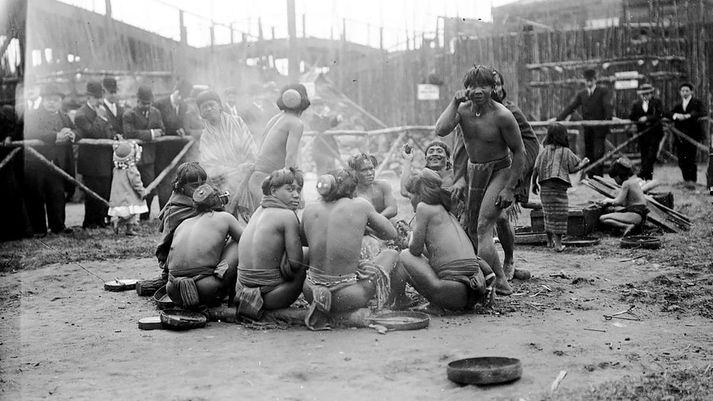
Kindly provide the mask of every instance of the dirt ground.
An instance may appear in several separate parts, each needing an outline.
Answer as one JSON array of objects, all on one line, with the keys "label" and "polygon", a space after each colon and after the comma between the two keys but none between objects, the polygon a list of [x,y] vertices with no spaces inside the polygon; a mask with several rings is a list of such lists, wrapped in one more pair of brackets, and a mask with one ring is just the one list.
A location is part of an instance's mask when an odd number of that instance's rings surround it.
[{"label": "dirt ground", "polygon": [[[241,399],[290,400],[384,400],[483,399],[510,400],[577,399],[594,387],[630,376],[635,378],[652,373],[704,367],[708,373],[713,356],[713,268],[711,199],[701,185],[694,193],[681,188],[678,168],[659,166],[654,177],[665,183],[660,189],[673,191],[677,209],[693,218],[694,226],[690,233],[662,235],[663,247],[659,250],[620,250],[616,233],[601,233],[601,244],[588,248],[576,248],[557,255],[540,246],[520,246],[516,251],[516,266],[533,272],[531,281],[514,281],[515,295],[497,298],[494,308],[464,315],[432,317],[428,329],[380,334],[370,329],[339,329],[313,333],[301,326],[282,330],[256,330],[232,323],[210,322],[206,328],[183,332],[138,330],[138,319],[159,314],[150,298],[140,297],[134,292],[104,292],[101,280],[85,271],[82,267],[103,278],[154,278],[158,271],[150,252],[142,251],[137,258],[126,252],[119,260],[93,256],[71,263],[72,241],[48,238],[44,243],[66,257],[32,255],[43,248],[30,241],[1,245],[0,252],[5,254],[0,292],[0,399],[15,400],[55,399],[90,400],[100,399],[203,400]],[[522,360],[523,377],[514,383],[494,386],[461,386],[448,381],[445,368],[451,360],[479,356],[509,356]],[[77,247],[106,247],[120,241],[100,231],[77,239]],[[571,192],[570,203],[578,206],[602,197],[580,184]],[[626,310],[631,304],[640,320],[606,319],[602,315]],[[569,394],[564,399],[550,396],[550,385],[562,370],[568,372],[556,393]],[[150,227],[142,229],[147,250],[156,238]],[[70,221],[81,220],[81,206],[69,205]],[[529,226],[528,211],[523,212],[518,223]],[[410,214],[403,201],[401,215]],[[711,399],[709,394],[687,399]]]}]

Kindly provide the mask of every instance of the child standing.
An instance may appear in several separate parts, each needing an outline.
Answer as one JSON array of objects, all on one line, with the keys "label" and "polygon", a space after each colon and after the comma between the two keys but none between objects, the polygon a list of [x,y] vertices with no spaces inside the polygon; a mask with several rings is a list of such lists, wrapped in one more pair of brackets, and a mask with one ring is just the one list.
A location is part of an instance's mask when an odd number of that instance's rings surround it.
[{"label": "child standing", "polygon": [[136,165],[141,156],[141,147],[134,141],[120,141],[114,144],[113,162],[114,166],[108,215],[112,217],[112,223],[115,234],[118,234],[120,225],[126,225],[126,236],[133,236],[137,234],[134,230],[139,221],[139,215],[149,211],[144,198],[145,192],[139,171]]},{"label": "child standing", "polygon": [[624,228],[624,236],[627,236],[634,228],[642,226],[645,222],[645,218],[649,211],[646,205],[646,201],[644,193],[634,173],[634,169],[630,160],[624,157],[620,157],[611,165],[609,174],[621,187],[620,194],[614,199],[608,199],[598,202],[601,206],[612,205],[624,206],[611,213],[603,214],[600,218],[600,223],[611,225],[620,228]]},{"label": "child standing", "polygon": [[554,247],[557,252],[562,252],[565,248],[561,241],[563,235],[567,233],[568,210],[568,202],[567,189],[572,186],[568,175],[583,168],[590,161],[586,157],[581,160],[569,149],[567,129],[561,124],[553,123],[548,128],[547,135],[543,143],[543,149],[536,158],[532,180],[532,192],[540,195],[543,207],[545,229],[548,240],[548,247]]}]

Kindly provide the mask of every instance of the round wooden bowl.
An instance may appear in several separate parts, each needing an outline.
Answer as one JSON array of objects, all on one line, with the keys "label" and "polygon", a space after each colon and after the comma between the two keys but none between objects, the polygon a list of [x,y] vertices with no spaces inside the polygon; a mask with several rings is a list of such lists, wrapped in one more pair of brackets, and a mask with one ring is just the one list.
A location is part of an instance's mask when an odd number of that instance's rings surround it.
[{"label": "round wooden bowl", "polygon": [[156,304],[157,308],[161,310],[173,308],[175,307],[175,305],[167,294],[166,291],[166,286],[164,285],[155,292],[153,298]]},{"label": "round wooden bowl", "polygon": [[104,283],[104,289],[108,291],[115,291],[115,292],[135,289],[136,284],[138,280],[128,279],[116,279],[114,280],[108,281]]},{"label": "round wooden bowl", "polygon": [[458,360],[449,363],[447,367],[447,375],[449,380],[461,384],[476,384],[480,385],[504,383],[510,382],[519,379],[522,374],[522,367],[519,359],[503,357],[477,357]]},{"label": "round wooden bowl", "polygon": [[185,330],[204,327],[207,323],[207,319],[205,315],[195,312],[188,311],[180,309],[167,309],[161,311],[160,316],[163,327],[175,330]]},{"label": "round wooden bowl", "polygon": [[562,240],[562,244],[566,246],[573,247],[583,247],[596,245],[600,243],[600,239],[596,237],[573,237],[567,238]]},{"label": "round wooden bowl", "polygon": [[386,327],[389,331],[408,330],[413,330],[422,329],[428,327],[430,322],[430,316],[424,313],[413,311],[398,311],[394,312],[384,313],[373,317],[369,319],[370,323],[380,325]]},{"label": "round wooden bowl", "polygon": [[662,244],[660,238],[642,235],[637,236],[633,236],[623,237],[620,241],[620,247],[625,248],[632,248],[655,249],[659,249]]},{"label": "round wooden bowl", "polygon": [[151,330],[162,329],[163,327],[160,316],[153,316],[149,317],[141,318],[138,322],[139,329],[146,330]]}]

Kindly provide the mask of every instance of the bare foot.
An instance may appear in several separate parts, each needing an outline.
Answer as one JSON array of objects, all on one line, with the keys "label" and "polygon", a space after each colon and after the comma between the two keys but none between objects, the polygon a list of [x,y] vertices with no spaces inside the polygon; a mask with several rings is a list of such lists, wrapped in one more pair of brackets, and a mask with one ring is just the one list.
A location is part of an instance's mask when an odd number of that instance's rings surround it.
[{"label": "bare foot", "polygon": [[623,237],[626,237],[631,234],[632,230],[636,227],[634,226],[636,225],[630,224],[625,228],[623,235]]},{"label": "bare foot", "polygon": [[505,276],[507,280],[512,280],[515,271],[514,264],[514,260],[510,258],[506,258],[503,262],[503,271]]},{"label": "bare foot", "polygon": [[566,246],[564,245],[560,245],[560,246],[555,248],[555,251],[559,253],[564,251],[566,248]]},{"label": "bare foot", "polygon": [[495,290],[496,294],[500,295],[507,296],[511,295],[513,292],[513,290],[509,283],[505,280],[500,278],[496,278],[495,285]]}]

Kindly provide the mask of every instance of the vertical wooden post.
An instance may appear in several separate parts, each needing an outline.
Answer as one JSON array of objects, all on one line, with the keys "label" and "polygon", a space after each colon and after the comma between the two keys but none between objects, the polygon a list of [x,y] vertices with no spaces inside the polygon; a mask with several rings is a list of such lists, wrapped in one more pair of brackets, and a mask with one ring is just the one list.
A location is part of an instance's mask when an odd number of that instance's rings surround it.
[{"label": "vertical wooden post", "polygon": [[274,39],[276,38],[275,27],[273,26],[271,26],[271,39],[275,40]]},{"label": "vertical wooden post", "polygon": [[299,51],[297,47],[298,45],[296,35],[295,6],[295,0],[287,0],[288,28],[288,69],[290,81],[294,83],[299,81],[300,68]]},{"label": "vertical wooden post", "polygon": [[302,38],[306,38],[306,15],[304,14],[302,14]]},{"label": "vertical wooden post", "polygon": [[383,37],[384,29],[385,28],[381,27],[379,29],[379,46],[380,50],[384,51],[384,46]]},{"label": "vertical wooden post", "polygon": [[111,17],[112,19],[112,7],[111,0],[105,0],[105,16],[110,19]]},{"label": "vertical wooden post", "polygon": [[230,32],[230,44],[234,44],[234,32],[233,23],[231,22],[229,26]]}]

